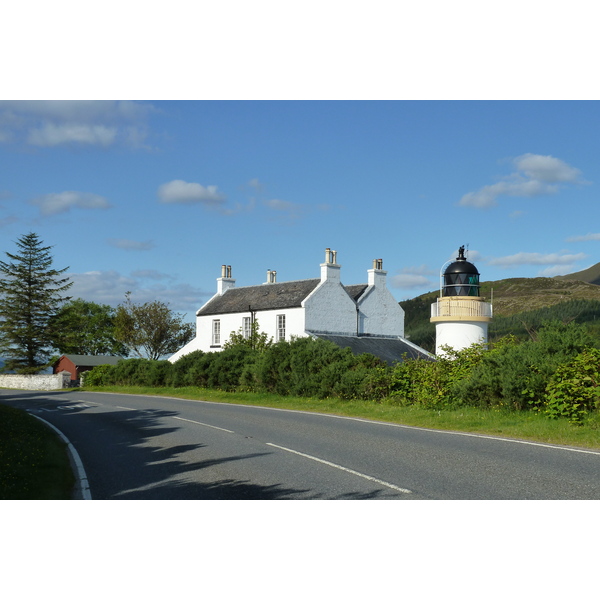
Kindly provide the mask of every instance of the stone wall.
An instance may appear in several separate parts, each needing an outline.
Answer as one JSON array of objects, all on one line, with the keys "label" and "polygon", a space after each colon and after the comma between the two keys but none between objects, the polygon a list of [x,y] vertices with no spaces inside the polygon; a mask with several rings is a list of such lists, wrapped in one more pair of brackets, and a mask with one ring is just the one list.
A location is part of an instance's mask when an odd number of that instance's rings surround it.
[{"label": "stone wall", "polygon": [[28,375],[20,375],[14,374],[0,375],[0,387],[14,389],[37,390],[48,390],[68,388],[70,384],[70,373],[66,372],[62,372],[58,374]]}]

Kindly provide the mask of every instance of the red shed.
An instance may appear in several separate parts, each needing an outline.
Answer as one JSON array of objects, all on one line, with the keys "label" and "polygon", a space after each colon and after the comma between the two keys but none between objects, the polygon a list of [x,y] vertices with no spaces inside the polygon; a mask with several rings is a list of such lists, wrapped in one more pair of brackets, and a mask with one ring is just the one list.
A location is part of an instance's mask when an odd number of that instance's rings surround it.
[{"label": "red shed", "polygon": [[82,355],[64,354],[53,364],[53,373],[56,374],[65,371],[70,372],[72,381],[78,380],[82,372],[88,371],[96,366],[106,364],[115,365],[123,358],[115,356],[96,355]]}]

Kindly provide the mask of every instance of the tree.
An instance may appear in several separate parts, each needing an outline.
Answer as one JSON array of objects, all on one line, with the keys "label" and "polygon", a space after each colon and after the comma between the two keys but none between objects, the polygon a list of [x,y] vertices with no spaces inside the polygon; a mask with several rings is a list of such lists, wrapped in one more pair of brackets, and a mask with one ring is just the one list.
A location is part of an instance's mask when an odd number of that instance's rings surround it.
[{"label": "tree", "polygon": [[143,304],[136,304],[131,301],[131,293],[127,291],[125,303],[118,305],[115,320],[115,338],[124,344],[137,356],[157,360],[180,349],[194,337],[194,327],[191,323],[183,323],[183,317],[173,312],[166,303],[159,301],[147,302]]},{"label": "tree", "polygon": [[56,315],[50,320],[50,327],[54,346],[62,354],[97,355],[109,355],[128,356],[128,350],[123,343],[115,340],[115,309],[108,305],[99,304],[78,298],[63,305]]},{"label": "tree", "polygon": [[228,340],[223,346],[223,349],[227,349],[231,347],[240,346],[246,346],[261,352],[267,349],[273,343],[273,339],[269,337],[266,333],[260,331],[258,320],[255,319],[251,324],[250,331],[247,336],[242,327],[236,332],[232,331]]},{"label": "tree", "polygon": [[19,249],[17,254],[5,253],[11,262],[0,261],[0,351],[7,357],[5,369],[21,373],[37,373],[46,366],[51,355],[52,339],[49,323],[60,307],[70,297],[63,297],[62,293],[69,289],[72,284],[67,277],[61,277],[68,267],[59,270],[52,268],[53,258],[50,252],[52,246],[44,246],[38,235],[33,232],[21,237],[16,243]]}]

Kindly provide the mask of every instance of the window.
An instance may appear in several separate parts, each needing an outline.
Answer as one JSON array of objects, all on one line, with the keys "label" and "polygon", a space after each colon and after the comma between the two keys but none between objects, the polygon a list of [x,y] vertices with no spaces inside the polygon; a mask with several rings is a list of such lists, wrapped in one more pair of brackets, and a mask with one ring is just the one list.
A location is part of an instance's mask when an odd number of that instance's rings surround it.
[{"label": "window", "polygon": [[215,346],[219,346],[221,342],[220,339],[220,320],[218,319],[213,320],[212,340],[212,344]]},{"label": "window", "polygon": [[249,339],[251,338],[252,328],[251,321],[251,317],[244,317],[243,320],[243,335],[244,339]]},{"label": "window", "polygon": [[277,315],[277,341],[284,340],[285,340],[285,333],[286,322],[285,320],[286,318],[284,314],[280,315]]}]

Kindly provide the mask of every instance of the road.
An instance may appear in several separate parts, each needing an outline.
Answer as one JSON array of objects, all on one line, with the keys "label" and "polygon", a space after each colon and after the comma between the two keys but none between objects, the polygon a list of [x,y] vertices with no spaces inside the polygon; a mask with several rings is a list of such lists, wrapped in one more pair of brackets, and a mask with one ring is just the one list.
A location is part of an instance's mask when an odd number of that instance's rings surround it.
[{"label": "road", "polygon": [[86,470],[93,499],[385,499],[408,500],[441,499],[600,499],[600,452],[454,432],[444,432],[349,418],[274,409],[155,397],[74,391],[40,392],[0,390],[0,402],[23,408],[53,424],[67,436],[77,450]]}]

